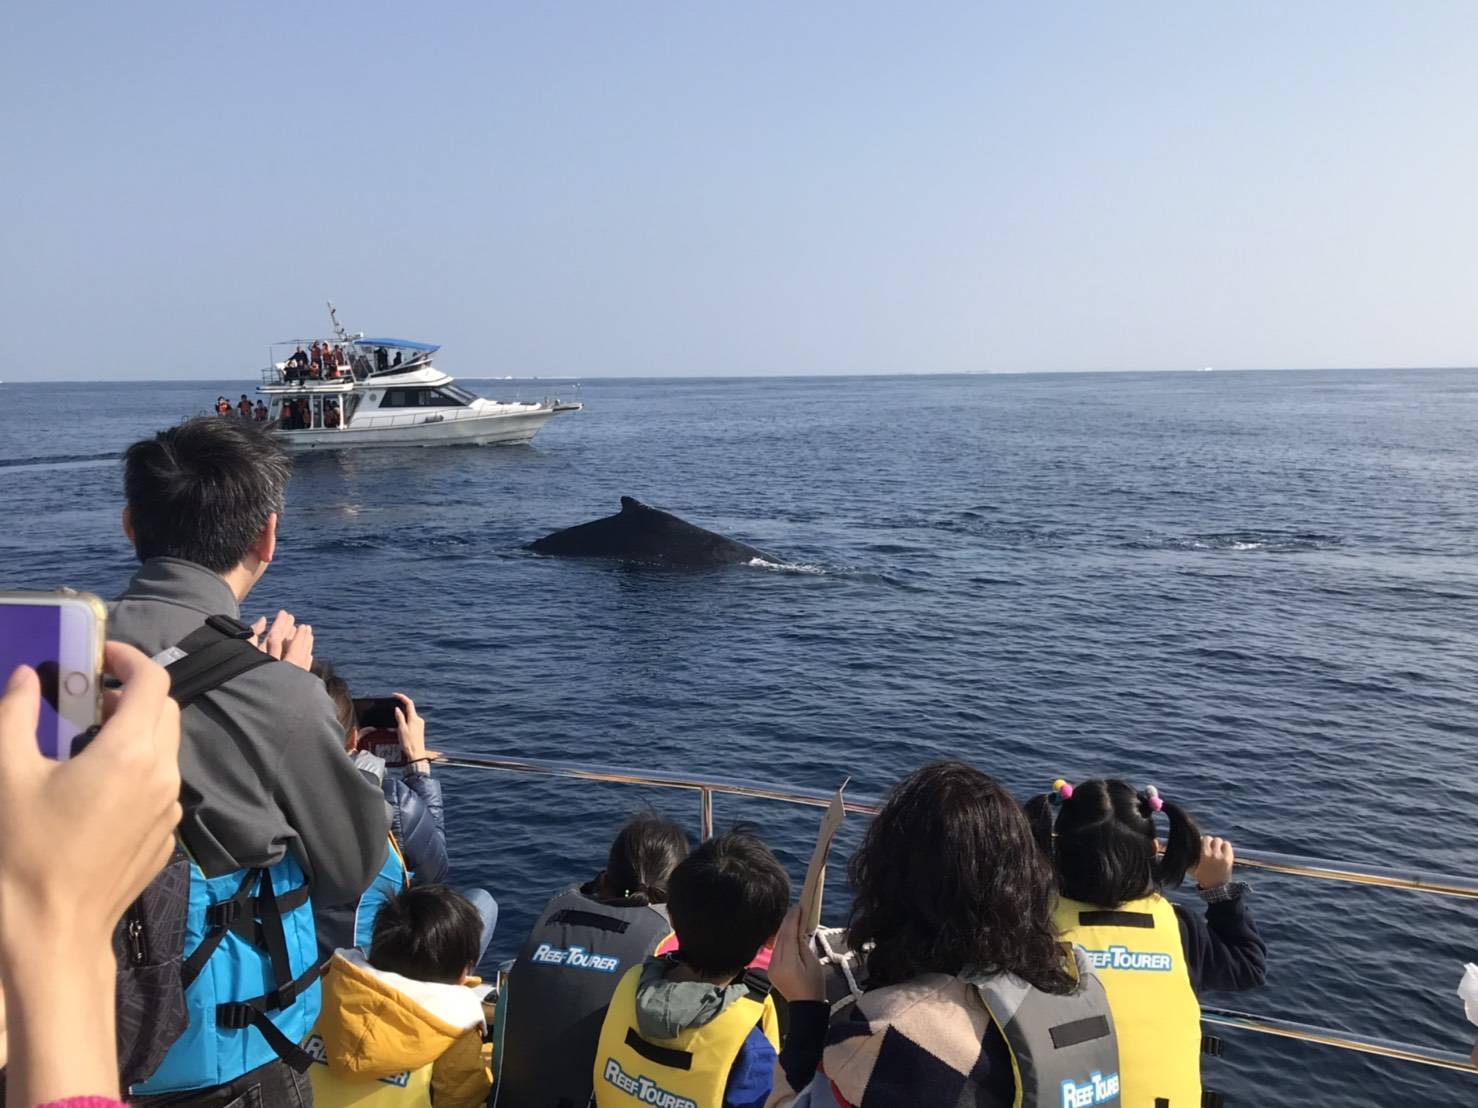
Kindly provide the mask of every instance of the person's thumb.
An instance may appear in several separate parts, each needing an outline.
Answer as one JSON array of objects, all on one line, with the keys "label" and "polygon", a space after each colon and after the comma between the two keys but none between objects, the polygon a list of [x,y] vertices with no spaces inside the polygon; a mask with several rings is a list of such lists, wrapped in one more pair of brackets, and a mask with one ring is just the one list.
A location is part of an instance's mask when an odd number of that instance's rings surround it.
[{"label": "person's thumb", "polygon": [[39,753],[36,743],[36,735],[40,712],[41,691],[39,679],[34,670],[27,666],[19,666],[10,674],[0,697],[0,763],[9,763],[14,759],[24,759],[28,753]]}]

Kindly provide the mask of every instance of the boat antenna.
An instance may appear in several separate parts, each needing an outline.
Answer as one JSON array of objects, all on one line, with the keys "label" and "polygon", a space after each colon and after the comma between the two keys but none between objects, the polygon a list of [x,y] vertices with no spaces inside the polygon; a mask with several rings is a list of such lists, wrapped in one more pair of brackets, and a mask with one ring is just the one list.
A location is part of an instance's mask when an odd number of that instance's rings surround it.
[{"label": "boat antenna", "polygon": [[336,337],[342,342],[346,342],[351,341],[351,337],[338,320],[335,307],[330,300],[327,304],[333,327]]}]

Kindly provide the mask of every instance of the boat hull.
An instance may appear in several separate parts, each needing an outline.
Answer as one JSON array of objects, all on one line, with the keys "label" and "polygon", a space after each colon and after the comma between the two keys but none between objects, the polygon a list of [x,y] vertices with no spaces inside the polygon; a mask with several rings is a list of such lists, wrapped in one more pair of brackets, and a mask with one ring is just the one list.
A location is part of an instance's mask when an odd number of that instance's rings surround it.
[{"label": "boat hull", "polygon": [[280,431],[279,438],[293,452],[377,447],[522,445],[529,443],[551,418],[575,406],[532,407],[529,411],[472,414],[459,418],[416,417],[394,416],[379,425],[377,417],[354,421],[348,428]]}]

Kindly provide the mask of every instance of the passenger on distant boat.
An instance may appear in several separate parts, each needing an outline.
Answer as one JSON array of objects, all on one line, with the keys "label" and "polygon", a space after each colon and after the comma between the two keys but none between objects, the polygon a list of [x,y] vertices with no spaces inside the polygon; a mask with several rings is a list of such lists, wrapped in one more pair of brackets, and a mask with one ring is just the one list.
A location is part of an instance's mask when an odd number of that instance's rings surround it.
[{"label": "passenger on distant boat", "polygon": [[229,416],[231,413],[231,405],[224,395],[218,397],[215,407],[215,411],[218,416]]},{"label": "passenger on distant boat", "polygon": [[339,406],[337,400],[328,400],[326,410],[324,416],[324,425],[328,428],[339,428],[341,420]]},{"label": "passenger on distant boat", "polygon": [[267,421],[269,415],[267,406],[263,400],[257,400],[254,411],[254,418],[255,422],[262,423]]},{"label": "passenger on distant boat", "polygon": [[[1123,781],[1098,779],[1074,787],[1059,779],[1052,792],[1033,799],[1027,806],[1039,842],[1057,867],[1061,894],[1054,916],[1062,935],[1088,957],[1103,982],[1113,1009],[1120,1048],[1121,1097],[1124,1108],[1151,1108],[1158,1102],[1201,1104],[1200,1059],[1203,1049],[1197,991],[1244,991],[1264,984],[1267,949],[1245,905],[1246,883],[1231,881],[1234,851],[1227,841],[1203,835],[1188,812],[1150,787],[1140,791]],[[1193,876],[1207,905],[1204,918],[1163,898],[1162,888],[1179,886],[1187,875]],[[1156,815],[1165,815],[1169,831],[1161,851],[1155,823]]]},{"label": "passenger on distant boat", "polygon": [[253,409],[252,403],[246,394],[242,394],[236,407],[239,416],[244,420],[248,420],[252,419]]},{"label": "passenger on distant boat", "polygon": [[399,367],[402,363],[402,352],[397,351],[391,364],[392,367]]},{"label": "passenger on distant boat", "polygon": [[290,383],[295,383],[304,379],[309,363],[309,357],[302,346],[298,345],[295,351],[284,364],[284,377]]},{"label": "passenger on distant boat", "polygon": [[378,371],[383,371],[389,368],[388,357],[388,352],[384,346],[376,347],[375,353],[376,367]]}]

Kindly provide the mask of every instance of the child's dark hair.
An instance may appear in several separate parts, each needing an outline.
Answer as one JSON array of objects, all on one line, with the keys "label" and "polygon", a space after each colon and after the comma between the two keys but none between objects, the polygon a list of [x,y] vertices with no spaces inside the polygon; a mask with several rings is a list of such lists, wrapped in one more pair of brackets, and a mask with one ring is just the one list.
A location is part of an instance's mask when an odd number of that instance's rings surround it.
[{"label": "child's dark hair", "polygon": [[789,905],[790,885],[787,874],[768,847],[754,833],[736,829],[706,841],[677,866],[670,879],[668,910],[678,940],[680,960],[702,975],[738,974],[776,933]]},{"label": "child's dark hair", "polygon": [[665,903],[668,899],[668,886],[673,871],[689,854],[689,843],[686,834],[679,825],[649,810],[635,815],[621,828],[611,846],[606,867],[599,883],[604,898],[630,907]]},{"label": "child's dark hair", "polygon": [[1054,862],[1063,896],[1107,909],[1182,883],[1188,870],[1198,861],[1201,851],[1201,832],[1191,816],[1177,804],[1159,799],[1160,810],[1168,821],[1168,834],[1163,853],[1157,853],[1154,803],[1157,799],[1118,779],[1094,779],[1076,786],[1057,809],[1059,793],[1046,793],[1026,805],[1038,841]]},{"label": "child's dark hair", "polygon": [[373,967],[419,981],[457,985],[480,958],[482,921],[475,907],[462,894],[442,885],[412,886],[384,904],[375,920],[368,960]]},{"label": "child's dark hair", "polygon": [[1044,991],[1068,995],[1076,986],[1052,922],[1054,886],[1050,865],[1034,844],[1033,833],[1017,801],[991,777],[963,762],[947,762],[923,766],[898,784],[869,826],[848,870],[854,894],[847,939],[853,951],[875,943],[866,963],[873,986],[897,984],[923,973],[957,974],[969,966],[988,973],[1011,973]]}]

